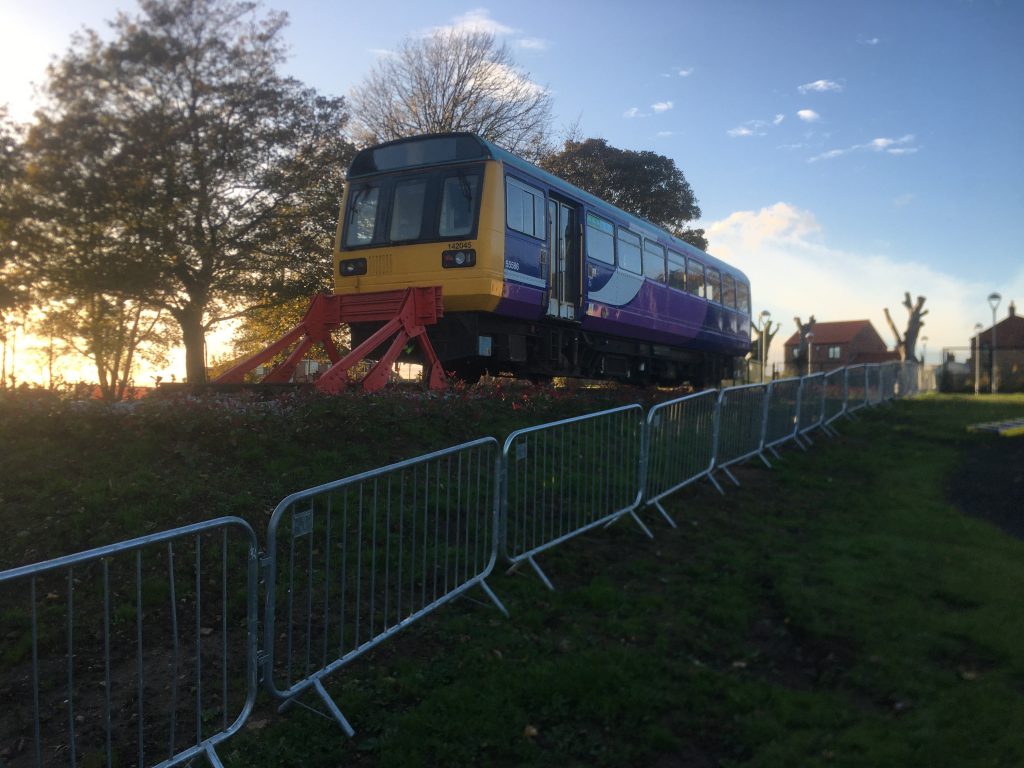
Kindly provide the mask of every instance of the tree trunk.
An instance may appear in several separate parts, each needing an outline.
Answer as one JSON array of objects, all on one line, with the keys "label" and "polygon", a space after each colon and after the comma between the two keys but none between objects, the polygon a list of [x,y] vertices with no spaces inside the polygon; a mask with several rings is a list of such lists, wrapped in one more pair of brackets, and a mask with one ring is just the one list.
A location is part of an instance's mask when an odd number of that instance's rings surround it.
[{"label": "tree trunk", "polygon": [[205,328],[202,321],[203,311],[190,306],[174,314],[182,330],[182,339],[185,347],[186,369],[186,381],[191,384],[202,384],[206,382]]}]

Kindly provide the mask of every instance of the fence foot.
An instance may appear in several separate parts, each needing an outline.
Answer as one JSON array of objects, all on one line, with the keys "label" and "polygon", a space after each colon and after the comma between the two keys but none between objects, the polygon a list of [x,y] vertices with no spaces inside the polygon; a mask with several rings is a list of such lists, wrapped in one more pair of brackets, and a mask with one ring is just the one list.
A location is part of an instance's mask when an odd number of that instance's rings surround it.
[{"label": "fence foot", "polygon": [[491,589],[485,580],[480,580],[480,585],[484,591],[497,608],[503,613],[506,618],[511,618],[509,613],[501,601]]},{"label": "fence foot", "polygon": [[708,472],[707,477],[708,479],[714,487],[722,496],[726,495],[724,490],[715,478],[712,472]]},{"label": "fence foot", "polygon": [[794,442],[806,453],[809,447],[805,444],[800,435],[794,435]]},{"label": "fence foot", "polygon": [[532,556],[527,556],[526,559],[539,577],[547,588],[552,591],[556,591],[553,585],[544,572],[536,562]]},{"label": "fence foot", "polygon": [[355,735],[355,731],[327,692],[319,678],[313,680],[313,686],[333,717],[348,737],[351,738]]},{"label": "fence foot", "polygon": [[773,468],[771,464],[766,457],[763,452],[758,452],[758,456],[764,464],[769,470]]},{"label": "fence foot", "polygon": [[634,510],[630,509],[628,513],[633,519],[640,528],[647,536],[649,538],[653,540],[654,538],[653,534],[650,530],[642,521],[636,514]]},{"label": "fence foot", "polygon": [[662,516],[666,521],[673,529],[678,527],[674,520],[667,512],[664,508],[659,500],[654,502],[654,505],[658,510]]},{"label": "fence foot", "polygon": [[767,446],[768,449],[777,460],[782,460],[781,454],[777,451],[775,446]]},{"label": "fence foot", "polygon": [[740,487],[740,483],[733,473],[725,465],[719,468],[728,476],[735,486]]},{"label": "fence foot", "polygon": [[213,746],[207,743],[204,748],[204,754],[207,760],[212,767],[213,768],[223,768],[223,765],[218,756]]}]

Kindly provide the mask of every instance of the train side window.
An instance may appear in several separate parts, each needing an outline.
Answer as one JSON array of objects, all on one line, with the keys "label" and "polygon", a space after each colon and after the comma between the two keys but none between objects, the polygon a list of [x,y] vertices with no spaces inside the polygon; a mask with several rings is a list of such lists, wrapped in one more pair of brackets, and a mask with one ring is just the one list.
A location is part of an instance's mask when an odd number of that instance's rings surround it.
[{"label": "train side window", "polygon": [[686,278],[686,271],[685,260],[683,256],[672,251],[668,251],[668,282],[669,286],[680,290],[685,290]]},{"label": "train side window", "polygon": [[736,298],[736,282],[734,276],[725,273],[722,277],[723,286],[722,293],[722,303],[731,308],[737,307]]},{"label": "train side window", "polygon": [[737,308],[742,312],[748,315],[750,314],[750,301],[749,286],[741,280],[737,280]]},{"label": "train side window", "polygon": [[546,222],[544,198],[544,193],[539,189],[519,181],[511,177],[506,177],[506,199],[507,227],[539,239],[545,239],[546,233]]},{"label": "train side window", "polygon": [[421,177],[397,182],[395,186],[390,231],[390,241],[396,241],[408,240],[420,237],[422,223],[427,180]]},{"label": "train side window", "polygon": [[614,227],[611,222],[588,212],[586,219],[587,223],[587,254],[589,258],[609,264],[614,264],[615,257],[614,250]]},{"label": "train side window", "polygon": [[637,274],[641,274],[642,268],[640,237],[626,230],[619,228],[617,236],[617,241],[619,264],[622,268]]},{"label": "train side window", "polygon": [[708,300],[720,303],[722,299],[721,290],[721,278],[719,270],[714,268],[708,267],[706,271],[707,276],[706,285],[706,297]]},{"label": "train side window", "polygon": [[478,173],[468,174],[460,170],[457,175],[445,178],[443,185],[441,210],[440,215],[439,235],[443,237],[468,236],[472,231],[480,178]]},{"label": "train side window", "polygon": [[653,280],[664,283],[666,281],[665,248],[662,246],[650,240],[644,239],[643,272],[645,276]]},{"label": "train side window", "polygon": [[705,289],[705,269],[703,264],[689,257],[686,261],[686,289],[688,293],[702,298],[706,298]]},{"label": "train side window", "polygon": [[347,246],[358,246],[370,244],[373,240],[374,236],[380,192],[380,187],[376,185],[365,185],[352,191],[349,204],[348,219],[346,225],[347,232],[345,241]]}]

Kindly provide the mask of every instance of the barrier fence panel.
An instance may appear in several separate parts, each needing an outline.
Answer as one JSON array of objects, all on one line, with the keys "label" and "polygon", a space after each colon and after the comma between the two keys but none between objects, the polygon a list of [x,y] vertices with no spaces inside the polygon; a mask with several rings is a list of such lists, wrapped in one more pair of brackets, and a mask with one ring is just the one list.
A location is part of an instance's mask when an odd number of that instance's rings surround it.
[{"label": "barrier fence panel", "polygon": [[740,486],[739,481],[728,467],[757,455],[767,467],[771,466],[763,453],[765,429],[767,385],[755,384],[726,388],[720,391],[718,405],[718,422],[715,449],[715,468],[723,471],[735,485]]},{"label": "barrier fence panel", "polygon": [[811,443],[809,433],[821,426],[823,422],[825,391],[824,373],[815,373],[801,378],[800,405],[798,411],[797,441],[806,440]]},{"label": "barrier fence panel", "polygon": [[866,404],[872,406],[880,404],[883,400],[883,387],[882,366],[879,364],[870,364],[866,366]]},{"label": "barrier fence panel", "polygon": [[830,424],[844,415],[847,401],[847,393],[848,369],[842,368],[824,373],[824,395],[822,427],[830,434],[837,434]]},{"label": "barrier fence panel", "polygon": [[798,421],[800,398],[800,378],[791,378],[772,381],[768,384],[764,447],[779,457],[776,448],[788,441],[795,439]]},{"label": "barrier fence panel", "polygon": [[867,365],[862,364],[847,367],[847,392],[845,412],[849,415],[862,408],[866,405],[868,392],[867,383]]},{"label": "barrier fence panel", "polygon": [[503,449],[503,484],[501,553],[513,564],[528,562],[547,586],[553,589],[551,582],[537,564],[535,555],[596,526],[609,523],[628,513],[648,536],[652,535],[634,511],[641,500],[640,460],[644,410],[635,404],[516,431],[506,439]]},{"label": "barrier fence panel", "polygon": [[664,518],[675,528],[675,523],[661,504],[662,499],[687,485],[706,476],[721,493],[721,487],[713,477],[716,417],[718,394],[713,389],[655,405],[648,413],[644,435],[644,447],[642,468],[645,505],[655,506]]},{"label": "barrier fence panel", "polygon": [[0,715],[0,744],[17,745],[5,765],[57,766],[126,765],[170,767],[205,757],[213,766],[221,766],[215,747],[242,727],[253,707],[256,691],[258,555],[255,533],[242,518],[226,517],[139,538],[0,573],[0,596],[6,641],[0,668],[5,707]]},{"label": "barrier fence panel", "polygon": [[505,608],[486,582],[496,562],[499,453],[496,439],[484,438],[290,495],[279,503],[269,523],[264,682],[273,695],[296,704],[298,696],[311,688],[349,737],[355,732],[324,687],[322,679],[417,620],[477,585],[507,617]]}]

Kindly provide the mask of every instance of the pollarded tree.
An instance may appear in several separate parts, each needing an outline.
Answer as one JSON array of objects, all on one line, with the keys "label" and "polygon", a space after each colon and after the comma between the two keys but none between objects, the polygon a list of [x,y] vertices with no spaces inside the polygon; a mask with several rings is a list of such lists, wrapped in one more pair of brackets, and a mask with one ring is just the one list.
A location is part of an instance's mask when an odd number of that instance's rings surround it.
[{"label": "pollarded tree", "polygon": [[582,140],[571,138],[565,141],[563,148],[542,158],[539,164],[552,173],[620,208],[663,227],[674,235],[699,248],[707,249],[707,241],[703,229],[686,228],[686,223],[700,218],[701,213],[695,195],[684,175],[671,158],[648,151],[639,152],[612,147],[603,139],[593,138]]},{"label": "pollarded tree", "polygon": [[546,145],[551,117],[551,97],[548,91],[534,83],[516,65],[507,47],[497,43],[493,35],[485,32],[448,29],[423,37],[411,37],[404,40],[396,53],[382,57],[373,67],[362,83],[352,91],[353,134],[360,143],[371,144],[417,135],[459,131],[472,132],[512,152],[529,157],[538,157]]},{"label": "pollarded tree", "polygon": [[926,300],[925,296],[918,296],[916,302],[912,304],[910,292],[905,292],[903,306],[908,310],[908,317],[906,329],[902,337],[891,316],[888,308],[884,309],[885,318],[896,340],[896,349],[900,355],[901,361],[916,360],[916,344],[921,328],[924,324],[922,319],[924,315],[928,314],[928,310],[923,310],[923,306]]},{"label": "pollarded tree", "polygon": [[[259,15],[256,3],[228,0],[141,0],[139,16],[117,15],[108,42],[92,31],[75,37],[69,51],[50,68],[44,91],[48,99],[28,142],[40,235],[33,264],[39,284],[50,286],[55,296],[99,293],[168,314],[178,324],[185,348],[188,381],[205,380],[205,334],[215,323],[243,312],[247,305],[269,296],[276,300],[317,290],[328,273],[340,186],[325,187],[350,160],[353,149],[341,134],[348,117],[343,98],[326,98],[278,71],[286,56],[281,36],[285,14]],[[72,233],[82,245],[91,238],[92,247],[66,248],[59,232]],[[45,236],[49,225],[60,223],[57,236]],[[92,285],[82,286],[78,274],[89,275]]]}]

